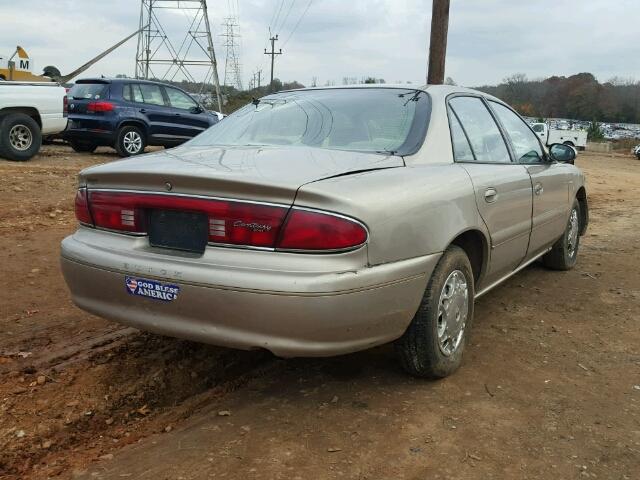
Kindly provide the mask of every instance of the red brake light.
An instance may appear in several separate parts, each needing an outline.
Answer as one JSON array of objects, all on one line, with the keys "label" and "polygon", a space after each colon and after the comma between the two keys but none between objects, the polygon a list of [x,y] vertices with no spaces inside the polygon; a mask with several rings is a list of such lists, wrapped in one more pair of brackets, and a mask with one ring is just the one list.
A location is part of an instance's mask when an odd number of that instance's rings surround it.
[{"label": "red brake light", "polygon": [[343,217],[319,212],[295,209],[290,212],[277,248],[281,249],[321,251],[322,250],[341,250],[356,247],[366,242],[367,238],[367,231],[359,222]]},{"label": "red brake light", "polygon": [[116,231],[145,234],[150,211],[155,209],[184,211],[205,213],[208,218],[208,241],[212,243],[271,248],[282,250],[321,251],[343,250],[360,246],[367,241],[368,235],[366,228],[355,220],[334,214],[255,203],[172,195],[121,192],[91,191],[81,188],[76,195],[76,216],[81,223]]},{"label": "red brake light", "polygon": [[93,223],[89,209],[87,198],[87,192],[86,188],[79,188],[76,194],[75,201],[75,213],[76,217],[79,222],[84,224],[93,225]]},{"label": "red brake light", "polygon": [[283,207],[230,201],[166,195],[113,192],[89,192],[90,208],[97,227],[128,232],[143,233],[147,232],[147,211],[154,209],[161,209],[207,213],[209,225],[209,241],[213,243],[267,247],[273,248],[288,209]]},{"label": "red brake light", "polygon": [[106,101],[96,101],[90,102],[87,106],[87,112],[89,113],[106,112],[114,110],[114,104],[110,102]]}]

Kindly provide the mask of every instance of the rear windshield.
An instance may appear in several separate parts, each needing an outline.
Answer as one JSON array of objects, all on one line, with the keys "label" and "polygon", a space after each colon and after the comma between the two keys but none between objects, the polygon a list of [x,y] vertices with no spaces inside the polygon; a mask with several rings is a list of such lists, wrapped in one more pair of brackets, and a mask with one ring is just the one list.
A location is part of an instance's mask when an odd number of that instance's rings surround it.
[{"label": "rear windshield", "polygon": [[426,129],[429,97],[425,92],[413,89],[381,88],[351,88],[284,92],[259,99],[237,111],[194,139],[190,145],[213,146],[308,146],[330,149],[349,150],[381,153],[390,152],[402,155],[414,153],[422,142]]},{"label": "rear windshield", "polygon": [[70,90],[67,95],[75,99],[91,99],[95,100],[99,99],[104,98],[107,90],[107,84],[99,83],[76,83]]}]

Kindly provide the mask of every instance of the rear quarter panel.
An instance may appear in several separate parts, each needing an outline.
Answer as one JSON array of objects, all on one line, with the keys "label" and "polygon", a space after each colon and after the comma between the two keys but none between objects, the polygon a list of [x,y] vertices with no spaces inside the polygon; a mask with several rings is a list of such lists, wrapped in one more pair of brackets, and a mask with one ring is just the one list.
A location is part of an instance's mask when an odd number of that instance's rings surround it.
[{"label": "rear quarter panel", "polygon": [[489,238],[476,206],[473,187],[467,173],[457,164],[423,164],[397,168],[392,168],[334,178],[307,184],[301,187],[295,201],[297,205],[334,211],[357,218],[367,226],[370,234],[368,247],[369,263],[375,265],[441,252],[462,232],[473,229],[480,231]]}]

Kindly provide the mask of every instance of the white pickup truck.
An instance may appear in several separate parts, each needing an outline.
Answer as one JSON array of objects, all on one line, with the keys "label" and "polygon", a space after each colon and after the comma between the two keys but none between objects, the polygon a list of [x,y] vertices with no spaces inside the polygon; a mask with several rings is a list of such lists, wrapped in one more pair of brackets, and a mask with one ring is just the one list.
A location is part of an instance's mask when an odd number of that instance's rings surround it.
[{"label": "white pickup truck", "polygon": [[65,88],[55,83],[45,82],[14,82],[0,81],[0,157],[16,161],[27,161],[39,152],[43,136],[56,134],[66,129],[67,121],[67,100]]},{"label": "white pickup truck", "polygon": [[583,130],[567,130],[550,128],[546,123],[535,123],[531,125],[533,130],[541,139],[545,145],[549,146],[555,143],[560,143],[574,147],[582,151],[586,147],[587,141],[587,132]]}]

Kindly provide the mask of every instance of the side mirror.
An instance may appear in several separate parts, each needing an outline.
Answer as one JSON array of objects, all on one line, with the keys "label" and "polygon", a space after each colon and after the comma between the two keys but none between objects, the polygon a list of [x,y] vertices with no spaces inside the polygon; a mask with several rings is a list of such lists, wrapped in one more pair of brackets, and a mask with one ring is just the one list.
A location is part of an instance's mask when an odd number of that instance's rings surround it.
[{"label": "side mirror", "polygon": [[195,114],[199,114],[203,112],[204,111],[202,107],[200,105],[196,105],[198,106],[195,106],[190,109],[190,113]]},{"label": "side mirror", "polygon": [[552,160],[559,162],[573,164],[575,160],[576,156],[576,152],[574,148],[568,145],[557,143],[553,143],[549,148],[549,155]]}]

